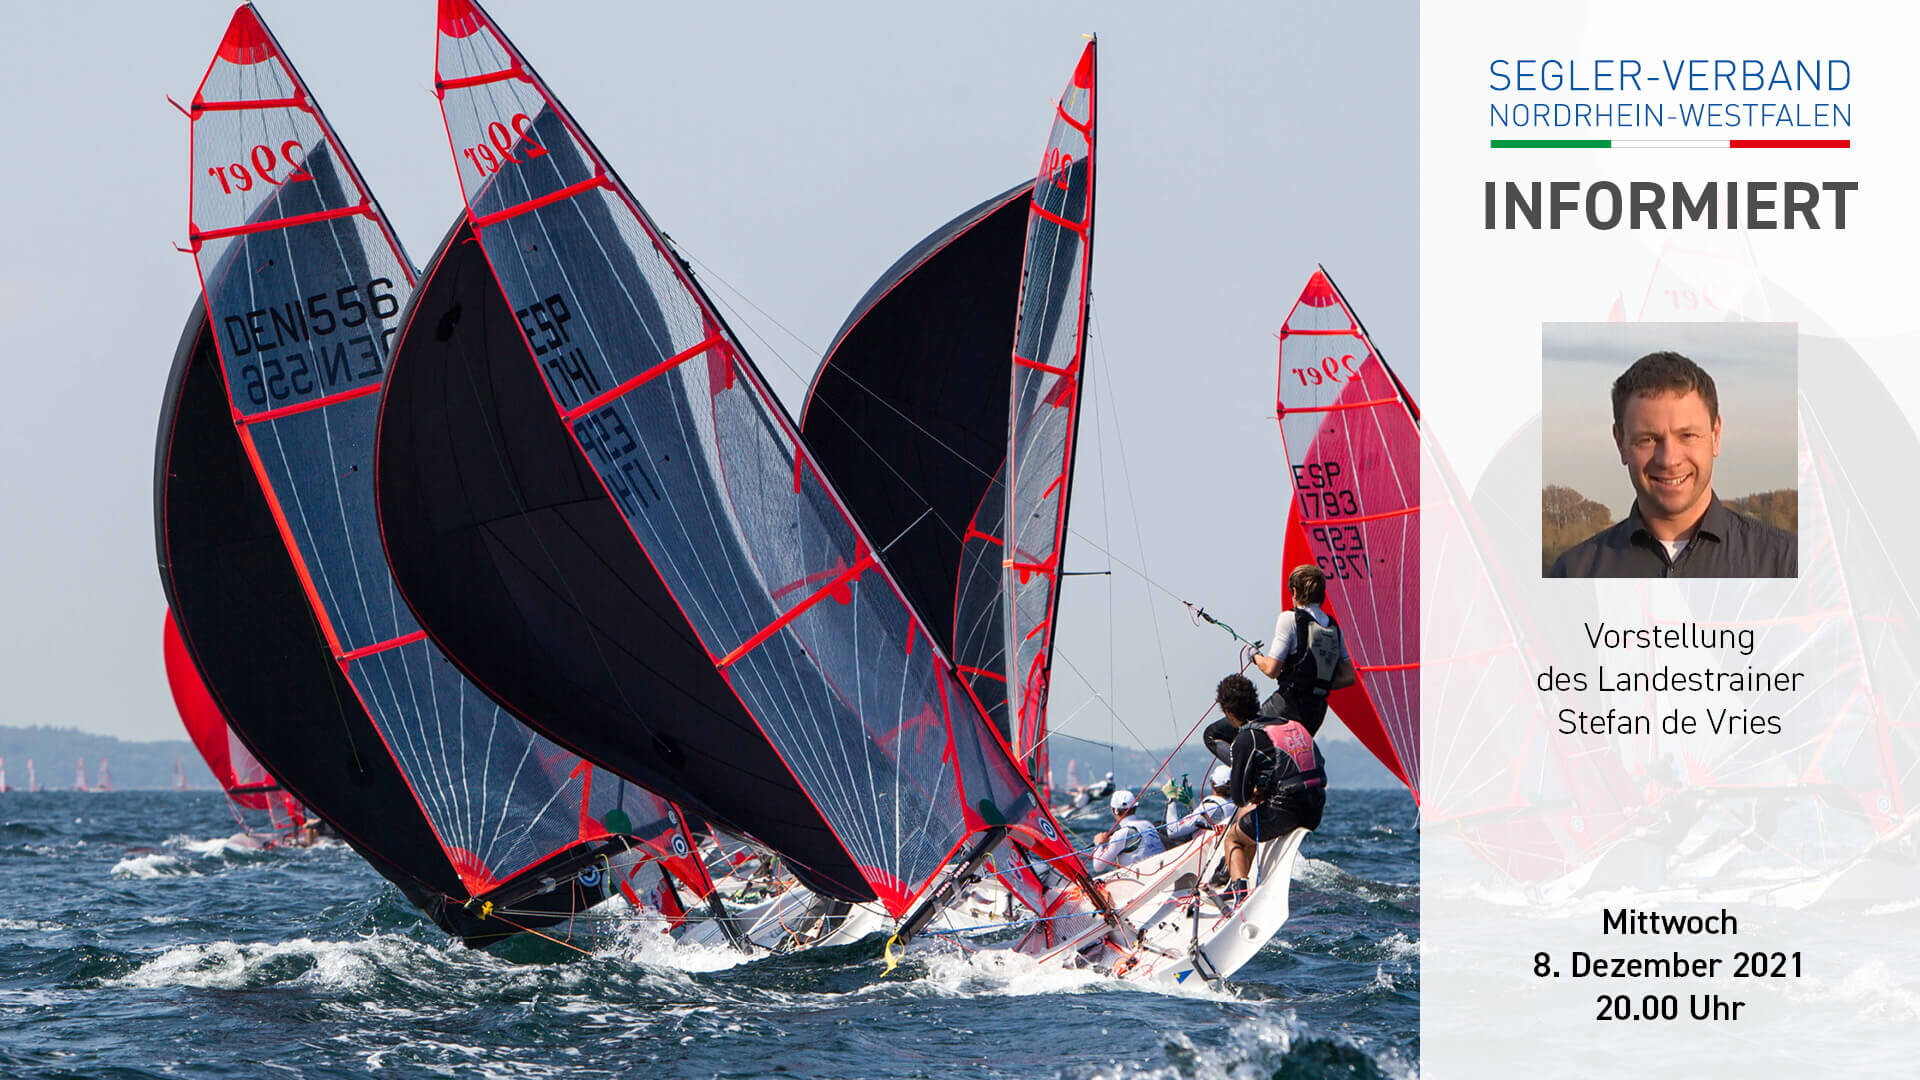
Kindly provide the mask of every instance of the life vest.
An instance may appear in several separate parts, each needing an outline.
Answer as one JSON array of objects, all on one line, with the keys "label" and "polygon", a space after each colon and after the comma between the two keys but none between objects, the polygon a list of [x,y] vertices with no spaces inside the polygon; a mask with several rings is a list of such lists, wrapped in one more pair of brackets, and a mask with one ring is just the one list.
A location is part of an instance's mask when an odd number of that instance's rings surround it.
[{"label": "life vest", "polygon": [[1165,849],[1164,839],[1154,825],[1134,815],[1121,820],[1111,832],[1108,839],[1093,856],[1096,863],[1104,863],[1114,866],[1126,866],[1145,858],[1162,853]]},{"label": "life vest", "polygon": [[1291,651],[1279,676],[1280,689],[1292,697],[1323,699],[1328,695],[1341,654],[1341,631],[1330,615],[1328,625],[1323,626],[1304,608],[1295,608],[1294,613],[1296,622]]},{"label": "life vest", "polygon": [[[1264,802],[1271,803],[1293,792],[1326,787],[1326,777],[1323,760],[1304,726],[1296,721],[1260,718],[1247,726],[1254,732],[1255,750],[1248,763],[1250,788],[1264,792]],[[1259,746],[1261,734],[1265,736],[1269,747]]]}]

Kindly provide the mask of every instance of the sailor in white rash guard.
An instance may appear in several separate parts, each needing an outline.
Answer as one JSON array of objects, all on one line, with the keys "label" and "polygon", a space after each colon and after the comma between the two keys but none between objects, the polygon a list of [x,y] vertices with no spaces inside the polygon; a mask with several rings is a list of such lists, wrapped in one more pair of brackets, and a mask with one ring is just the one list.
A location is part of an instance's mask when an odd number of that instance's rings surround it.
[{"label": "sailor in white rash guard", "polygon": [[1131,791],[1121,790],[1113,794],[1110,805],[1116,819],[1114,830],[1098,834],[1095,838],[1097,846],[1090,858],[1091,868],[1096,874],[1128,865],[1164,852],[1166,847],[1154,826],[1136,815],[1137,800]]}]

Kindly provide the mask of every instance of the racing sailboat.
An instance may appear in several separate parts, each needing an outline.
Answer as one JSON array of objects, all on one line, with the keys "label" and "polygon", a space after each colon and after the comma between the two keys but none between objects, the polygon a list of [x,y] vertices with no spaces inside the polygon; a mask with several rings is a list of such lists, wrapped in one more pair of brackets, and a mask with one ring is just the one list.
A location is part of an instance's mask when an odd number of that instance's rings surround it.
[{"label": "racing sailboat", "polygon": [[370,451],[391,334],[415,278],[393,232],[309,92],[256,12],[237,10],[189,108],[194,159],[189,234],[204,293],[183,336],[163,412],[156,492],[162,577],[185,651],[218,707],[256,759],[445,928],[475,945],[555,922],[612,895],[609,860],[673,828],[639,792],[534,735],[445,664],[392,593],[372,517]]},{"label": "racing sailboat", "polygon": [[382,421],[378,484],[388,550],[410,605],[450,656],[557,741],[780,853],[811,889],[849,901],[877,900],[892,918],[905,917],[955,860],[976,864],[1011,833],[1091,892],[1096,890],[1025,776],[954,676],[953,670],[728,329],[661,233],[522,57],[474,3],[442,0],[436,82],[470,213],[438,254],[400,337],[400,373]]}]

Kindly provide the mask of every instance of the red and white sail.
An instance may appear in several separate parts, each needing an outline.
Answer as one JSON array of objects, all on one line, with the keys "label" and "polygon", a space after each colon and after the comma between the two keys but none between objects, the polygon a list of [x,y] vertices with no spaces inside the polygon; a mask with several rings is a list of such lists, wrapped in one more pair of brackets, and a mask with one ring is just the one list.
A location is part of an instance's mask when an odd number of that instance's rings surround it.
[{"label": "red and white sail", "polygon": [[1372,709],[1338,713],[1344,722],[1419,798],[1419,661],[1420,445],[1417,407],[1371,343],[1357,318],[1323,269],[1317,269],[1280,330],[1277,412],[1289,467],[1290,529],[1298,528],[1314,561],[1327,576],[1327,609],[1335,615]]}]

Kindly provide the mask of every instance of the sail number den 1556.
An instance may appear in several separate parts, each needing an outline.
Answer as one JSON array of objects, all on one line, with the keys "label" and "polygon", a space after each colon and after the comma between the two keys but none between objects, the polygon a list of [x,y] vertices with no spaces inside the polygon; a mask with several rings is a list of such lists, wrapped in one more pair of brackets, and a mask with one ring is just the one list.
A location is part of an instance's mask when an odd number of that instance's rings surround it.
[{"label": "sail number den 1556", "polygon": [[235,365],[245,399],[256,407],[308,396],[318,390],[331,391],[343,385],[380,379],[384,373],[383,361],[394,330],[379,323],[396,317],[401,306],[391,279],[382,277],[270,306],[221,317],[228,361]]}]

